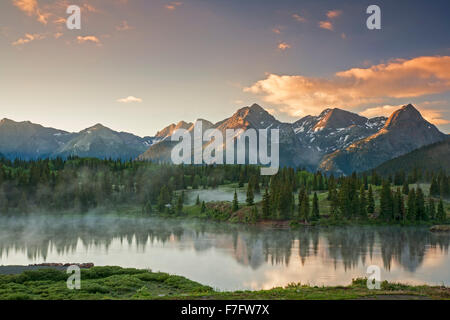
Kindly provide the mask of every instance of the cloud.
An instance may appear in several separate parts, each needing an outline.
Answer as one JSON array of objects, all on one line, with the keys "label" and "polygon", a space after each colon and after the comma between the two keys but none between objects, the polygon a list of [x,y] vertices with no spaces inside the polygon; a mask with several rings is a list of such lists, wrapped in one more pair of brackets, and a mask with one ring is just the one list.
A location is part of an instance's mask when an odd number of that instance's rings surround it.
[{"label": "cloud", "polygon": [[116,30],[119,31],[126,31],[134,29],[134,27],[129,26],[127,21],[125,20],[123,20],[120,25],[116,26]]},{"label": "cloud", "polygon": [[30,16],[34,14],[38,8],[38,5],[37,0],[14,0],[13,3],[13,4],[28,15]]},{"label": "cloud", "polygon": [[396,59],[384,64],[380,64],[365,68],[354,68],[342,71],[329,78],[317,78],[298,75],[286,75],[268,74],[266,79],[261,80],[244,89],[245,92],[262,95],[265,101],[279,105],[279,111],[294,116],[311,113],[316,114],[326,107],[356,108],[369,104],[381,104],[389,99],[400,98],[412,98],[441,93],[450,91],[450,56],[423,56],[410,59]]},{"label": "cloud", "polygon": [[47,24],[48,22],[48,18],[50,17],[51,13],[44,11],[40,8],[39,7],[37,0],[13,0],[13,4],[19,9],[25,13],[29,16],[35,16],[37,20],[38,21],[43,24]]},{"label": "cloud", "polygon": [[328,14],[326,14],[329,19],[337,18],[338,17],[342,14],[342,10],[331,10],[326,13]]},{"label": "cloud", "polygon": [[101,45],[100,40],[95,36],[78,36],[77,38],[77,42],[80,44],[88,42],[96,43],[97,45]]},{"label": "cloud", "polygon": [[389,116],[395,111],[402,107],[402,105],[382,105],[384,106],[380,106],[369,108],[368,108],[362,112],[359,113],[359,114],[368,118],[371,118],[379,116],[384,116],[388,117]]},{"label": "cloud", "polygon": [[287,49],[291,48],[291,45],[285,42],[282,42],[278,44],[278,48],[283,51]]},{"label": "cloud", "polygon": [[277,27],[276,27],[272,29],[272,32],[277,34],[281,34],[281,28]]},{"label": "cloud", "polygon": [[329,21],[321,21],[318,23],[320,28],[332,31],[334,31],[334,27],[333,24]]},{"label": "cloud", "polygon": [[118,101],[116,102],[123,103],[140,103],[144,101],[140,98],[139,98],[132,96],[128,96],[128,97],[116,100]]},{"label": "cloud", "polygon": [[169,4],[165,5],[165,8],[172,11],[173,10],[174,10],[178,7],[182,5],[182,2],[170,2]]},{"label": "cloud", "polygon": [[[439,101],[434,101],[428,102],[420,103],[416,106],[426,120],[436,125],[442,125],[449,124],[450,121],[445,119],[445,109],[427,109],[428,106],[437,104],[443,102]],[[360,113],[360,115],[370,118],[378,116],[383,116],[388,117],[395,111],[402,107],[404,105],[385,105],[369,108]]]},{"label": "cloud", "polygon": [[26,44],[35,40],[41,40],[45,38],[45,35],[41,34],[32,34],[26,33],[24,37],[20,38],[11,44],[14,46],[18,46]]},{"label": "cloud", "polygon": [[296,13],[291,16],[298,22],[302,22],[303,23],[307,21],[305,18],[300,15]]}]

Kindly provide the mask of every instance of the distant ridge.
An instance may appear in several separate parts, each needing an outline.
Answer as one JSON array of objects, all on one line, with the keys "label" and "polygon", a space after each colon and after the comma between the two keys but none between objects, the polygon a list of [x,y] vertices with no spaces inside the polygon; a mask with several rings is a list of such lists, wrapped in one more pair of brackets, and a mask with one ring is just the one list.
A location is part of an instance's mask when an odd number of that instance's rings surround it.
[{"label": "distant ridge", "polygon": [[[320,170],[331,173],[348,175],[354,171],[361,172],[377,167],[390,160],[409,153],[416,149],[445,140],[448,136],[442,133],[433,125],[424,119],[418,110],[410,104],[406,105],[392,113],[389,118],[382,117],[368,118],[337,108],[327,108],[317,116],[306,116],[293,123],[281,122],[259,105],[255,104],[238,109],[228,118],[216,123],[203,119],[197,119],[202,122],[203,131],[213,128],[220,130],[225,135],[226,129],[278,129],[280,134],[280,166],[301,167],[311,170]],[[100,123],[76,133],[45,127],[29,122],[17,122],[4,118],[0,123],[0,152],[8,159],[18,158],[26,160],[50,157],[63,157],[74,156],[121,159],[125,160],[132,159],[161,162],[171,162],[171,151],[176,142],[172,142],[170,138],[176,129],[194,130],[194,123],[182,120],[175,124],[171,124],[156,133],[154,137],[139,137],[130,133],[113,131]],[[448,166],[448,162],[444,161],[442,166]],[[205,142],[204,147],[209,143]]]},{"label": "distant ridge", "polygon": [[446,140],[422,147],[402,156],[389,160],[374,169],[381,174],[391,174],[400,171],[410,172],[416,168],[426,169],[427,170],[436,172],[442,170],[450,172],[450,136]]}]

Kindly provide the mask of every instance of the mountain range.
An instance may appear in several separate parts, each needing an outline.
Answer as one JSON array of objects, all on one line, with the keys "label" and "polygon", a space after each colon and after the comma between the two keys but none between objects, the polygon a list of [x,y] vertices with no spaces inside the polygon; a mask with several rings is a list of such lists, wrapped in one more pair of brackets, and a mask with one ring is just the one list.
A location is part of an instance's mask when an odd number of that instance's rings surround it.
[{"label": "mountain range", "polygon": [[[293,123],[285,123],[278,120],[259,105],[255,104],[238,110],[230,117],[216,123],[201,119],[203,131],[212,128],[220,130],[224,135],[226,129],[280,129],[280,165],[285,166],[304,167],[310,170],[318,169],[339,174],[349,174],[354,171],[360,172],[374,168],[385,162],[408,153],[419,148],[446,140],[449,136],[439,131],[433,124],[425,120],[414,106],[406,105],[396,111],[388,118],[383,117],[367,118],[354,113],[336,108],[326,109],[317,116],[307,116]],[[163,162],[170,162],[170,153],[176,142],[172,142],[170,138],[174,131],[181,128],[192,132],[195,123],[183,121],[168,126],[159,131],[152,137],[139,137],[130,133],[115,131],[99,124],[75,133],[46,127],[29,122],[16,122],[4,118],[0,123],[0,154],[10,159],[19,158],[27,160],[49,157],[64,157],[72,156],[123,159],[134,159]]]}]

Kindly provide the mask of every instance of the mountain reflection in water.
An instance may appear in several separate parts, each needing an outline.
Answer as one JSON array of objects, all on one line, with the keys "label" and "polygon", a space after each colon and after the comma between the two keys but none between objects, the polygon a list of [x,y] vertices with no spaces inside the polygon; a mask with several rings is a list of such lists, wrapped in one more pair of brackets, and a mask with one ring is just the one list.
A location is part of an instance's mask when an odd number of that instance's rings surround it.
[{"label": "mountain reflection in water", "polygon": [[197,281],[222,289],[259,289],[296,282],[324,285],[347,284],[355,277],[366,277],[365,271],[367,266],[373,264],[381,266],[383,279],[416,283],[450,284],[449,234],[432,234],[427,228],[413,227],[351,227],[305,228],[297,230],[278,230],[236,225],[154,218],[124,217],[91,214],[83,216],[32,215],[13,217],[0,217],[0,265],[9,265],[48,262],[93,262],[97,265],[118,265],[126,267],[148,268],[182,275]]}]

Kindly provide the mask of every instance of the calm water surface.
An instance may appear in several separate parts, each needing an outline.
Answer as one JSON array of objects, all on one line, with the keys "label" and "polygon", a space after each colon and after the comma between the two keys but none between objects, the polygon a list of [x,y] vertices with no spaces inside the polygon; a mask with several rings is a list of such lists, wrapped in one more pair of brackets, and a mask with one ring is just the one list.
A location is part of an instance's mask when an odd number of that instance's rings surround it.
[{"label": "calm water surface", "polygon": [[0,265],[24,265],[46,262],[92,262],[96,265],[117,265],[125,267],[147,268],[185,276],[193,280],[224,290],[271,288],[297,282],[319,285],[348,285],[353,277],[367,277],[366,270],[368,265],[378,265],[382,271],[382,280],[399,281],[414,284],[424,283],[450,285],[450,258],[449,254],[450,234],[432,234],[425,228],[407,227],[350,227],[310,228],[292,231],[204,222],[169,220],[154,218],[122,217],[94,214],[83,216],[67,216],[33,215],[17,217],[0,217]]}]

